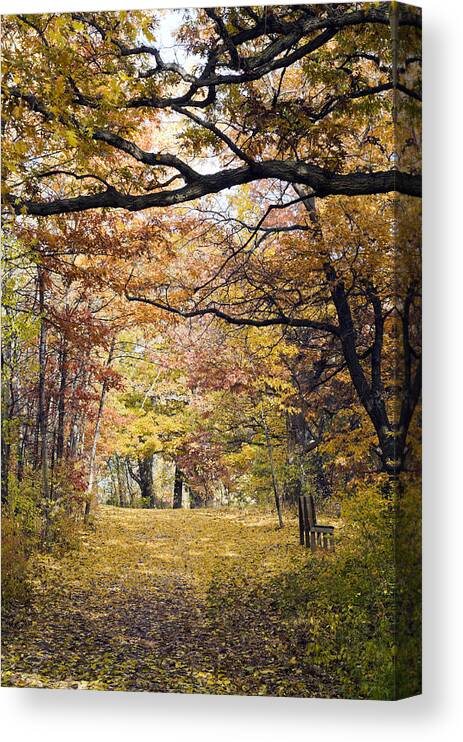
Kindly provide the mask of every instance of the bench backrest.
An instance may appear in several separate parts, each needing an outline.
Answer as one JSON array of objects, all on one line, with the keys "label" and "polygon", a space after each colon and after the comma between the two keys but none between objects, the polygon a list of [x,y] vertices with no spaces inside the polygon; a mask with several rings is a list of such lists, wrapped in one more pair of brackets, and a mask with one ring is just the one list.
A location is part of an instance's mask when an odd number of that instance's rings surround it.
[{"label": "bench backrest", "polygon": [[298,500],[299,522],[299,540],[300,544],[311,548],[312,552],[316,550],[318,546],[334,551],[334,526],[321,525],[317,525],[315,503],[313,496],[309,496],[299,496]]},{"label": "bench backrest", "polygon": [[299,498],[300,502],[300,511],[302,511],[303,519],[306,525],[310,529],[314,528],[317,524],[316,516],[315,503],[314,499],[312,495],[308,496],[302,496]]}]

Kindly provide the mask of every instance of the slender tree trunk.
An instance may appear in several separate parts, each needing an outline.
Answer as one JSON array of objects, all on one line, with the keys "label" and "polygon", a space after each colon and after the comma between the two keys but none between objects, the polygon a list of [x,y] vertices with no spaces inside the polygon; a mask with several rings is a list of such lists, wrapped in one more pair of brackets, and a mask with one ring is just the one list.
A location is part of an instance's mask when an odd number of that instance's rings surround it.
[{"label": "slender tree trunk", "polygon": [[262,425],[264,430],[266,442],[271,473],[273,490],[279,525],[280,529],[284,527],[284,523],[281,508],[281,501],[274,464],[273,455],[273,449],[269,430],[263,408],[262,398],[260,408]]},{"label": "slender tree trunk", "polygon": [[117,476],[116,476],[113,457],[110,457],[107,462],[107,467],[109,472],[111,485],[111,500],[112,504],[122,507],[123,505],[121,502]]},{"label": "slender tree trunk", "polygon": [[41,319],[39,341],[39,367],[38,400],[37,428],[40,439],[40,455],[42,487],[41,488],[42,500],[44,504],[44,539],[46,543],[49,537],[50,521],[50,504],[48,448],[47,436],[48,432],[48,408],[46,396],[47,324],[45,318],[45,275],[43,269],[38,266],[38,282],[39,310]]},{"label": "slender tree trunk", "polygon": [[126,456],[123,463],[124,471],[124,480],[126,484],[130,502],[130,505],[133,506],[134,502],[134,490],[132,484],[132,480],[130,471],[130,467]]},{"label": "slender tree trunk", "polygon": [[[107,389],[107,382],[104,378],[102,385],[99,403],[93,438],[89,466],[89,475],[84,517],[87,522],[90,513],[91,505],[91,499],[93,490],[95,473],[96,457],[101,421],[103,413]],[[107,369],[111,364],[114,354],[115,340],[115,335],[112,340],[106,364]]]},{"label": "slender tree trunk", "polygon": [[[72,459],[76,459],[79,437],[80,436],[79,429],[80,414],[78,410],[73,410],[69,423],[69,434],[66,452],[66,457]],[[79,384],[80,379],[83,390],[86,385],[86,375],[83,368],[84,363],[83,360],[74,374],[70,391],[70,399],[74,401]]]},{"label": "slender tree trunk", "polygon": [[116,454],[114,458],[115,460],[116,477],[117,481],[118,497],[120,507],[125,507],[127,504],[127,500],[125,494],[125,490],[123,477],[123,473],[121,469],[121,464],[119,456]]},{"label": "slender tree trunk", "polygon": [[68,448],[67,455],[71,460],[76,458],[77,454],[77,450],[79,438],[78,415],[74,415],[70,425],[70,430]]},{"label": "slender tree trunk", "polygon": [[300,442],[297,435],[295,427],[295,416],[288,413],[286,417],[287,447],[287,463],[289,470],[284,486],[283,491],[285,495],[285,499],[291,504],[297,504],[299,496],[303,493],[304,487],[304,482],[301,458],[302,454]]},{"label": "slender tree trunk", "polygon": [[29,437],[29,426],[27,421],[22,428],[22,434],[19,439],[18,444],[17,471],[17,476],[18,482],[21,482],[23,479],[24,468],[28,441]]},{"label": "slender tree trunk", "polygon": [[11,447],[9,439],[9,431],[8,427],[10,403],[9,384],[7,376],[10,365],[9,361],[10,349],[9,343],[5,341],[2,351],[2,424],[1,447],[1,500],[2,504],[7,504],[9,493],[9,473],[10,467]]},{"label": "slender tree trunk", "polygon": [[64,439],[65,417],[65,396],[67,381],[68,366],[67,365],[67,343],[65,339],[63,339],[60,363],[60,384],[58,398],[58,416],[57,425],[56,448],[56,458],[58,462],[62,459],[64,452]]},{"label": "slender tree trunk", "polygon": [[48,401],[48,428],[52,430],[51,440],[50,463],[49,471],[50,469],[50,492],[49,494],[50,500],[54,500],[54,485],[55,475],[56,453],[57,427],[57,410],[52,414],[50,414],[51,400],[50,398]]}]

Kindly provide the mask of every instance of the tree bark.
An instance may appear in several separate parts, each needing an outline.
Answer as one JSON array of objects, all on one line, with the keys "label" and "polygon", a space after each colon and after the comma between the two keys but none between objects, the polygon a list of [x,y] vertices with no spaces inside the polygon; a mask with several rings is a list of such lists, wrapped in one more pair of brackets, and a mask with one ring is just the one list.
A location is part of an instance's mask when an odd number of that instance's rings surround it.
[{"label": "tree bark", "polygon": [[127,491],[129,496],[130,504],[133,507],[134,499],[134,492],[131,479],[131,470],[129,461],[127,457],[125,457],[123,467],[124,465],[124,478],[127,485]]},{"label": "tree bark", "polygon": [[7,504],[9,495],[9,475],[10,469],[11,447],[9,436],[10,398],[10,390],[7,375],[10,365],[10,344],[7,339],[2,346],[2,424],[1,447],[1,461],[2,465],[1,480],[1,500],[2,504]]},{"label": "tree bark", "polygon": [[271,472],[272,484],[274,493],[274,497],[277,513],[279,525],[280,529],[284,527],[284,523],[281,508],[281,500],[278,485],[274,464],[273,455],[273,451],[270,434],[263,408],[262,398],[261,400],[260,409],[262,425],[264,430]]},{"label": "tree bark", "polygon": [[56,458],[58,462],[62,459],[64,451],[64,438],[65,416],[65,396],[66,390],[68,369],[67,358],[68,353],[66,340],[63,338],[61,355],[60,360],[60,384],[58,398],[58,417],[57,426],[56,449]]},{"label": "tree bark", "polygon": [[[105,400],[107,389],[107,381],[105,377],[103,381],[101,391],[91,450],[89,466],[89,475],[87,491],[87,495],[85,506],[84,517],[87,521],[89,516],[91,507],[91,498],[93,490],[95,471],[97,447],[99,436],[101,421],[104,409]],[[113,336],[106,364],[106,368],[110,367],[113,357],[115,345],[115,336]]]},{"label": "tree bark", "polygon": [[334,174],[319,167],[301,162],[281,161],[274,160],[222,171],[217,173],[203,175],[179,189],[163,191],[140,195],[125,194],[112,187],[95,194],[56,199],[49,202],[22,201],[12,207],[20,215],[24,209],[31,216],[47,216],[59,214],[80,212],[100,208],[121,208],[134,212],[156,207],[165,207],[193,201],[209,194],[217,193],[235,186],[265,179],[274,179],[289,183],[299,183],[309,186],[316,196],[342,195],[353,196],[377,194],[398,191],[404,194],[418,197],[421,196],[421,177],[397,171],[389,171],[369,173]]},{"label": "tree bark", "polygon": [[153,455],[146,455],[148,456],[138,458],[139,483],[142,497],[148,504],[148,508],[156,508],[157,505],[153,487],[153,473],[152,469],[153,465]]},{"label": "tree bark", "polygon": [[48,448],[47,436],[48,432],[48,407],[46,397],[46,381],[47,325],[45,317],[45,274],[42,268],[38,266],[37,270],[38,278],[38,290],[40,319],[39,353],[38,409],[37,420],[38,435],[40,436],[40,452],[41,480],[42,484],[41,489],[42,500],[44,505],[44,531],[43,536],[46,543],[49,537],[50,521],[50,505]]},{"label": "tree bark", "polygon": [[183,477],[182,473],[177,464],[175,466],[174,490],[173,497],[173,508],[178,509],[182,508],[183,482]]}]

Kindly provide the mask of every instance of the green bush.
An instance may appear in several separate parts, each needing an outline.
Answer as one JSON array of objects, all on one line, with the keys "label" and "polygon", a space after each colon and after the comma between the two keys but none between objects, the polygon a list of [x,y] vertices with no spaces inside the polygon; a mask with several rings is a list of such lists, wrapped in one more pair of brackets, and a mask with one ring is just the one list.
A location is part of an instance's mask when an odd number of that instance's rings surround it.
[{"label": "green bush", "polygon": [[345,696],[389,700],[420,692],[420,582],[419,489],[412,486],[407,488],[397,507],[384,497],[380,487],[362,488],[344,499],[342,511],[343,516],[335,554],[327,556],[320,552],[306,588],[308,600],[308,660],[329,672],[339,683]]}]

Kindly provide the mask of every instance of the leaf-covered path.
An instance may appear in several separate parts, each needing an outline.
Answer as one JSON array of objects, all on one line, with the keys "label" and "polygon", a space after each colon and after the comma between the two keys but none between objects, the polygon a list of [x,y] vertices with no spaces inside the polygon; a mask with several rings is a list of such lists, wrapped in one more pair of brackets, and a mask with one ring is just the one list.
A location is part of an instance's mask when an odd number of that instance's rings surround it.
[{"label": "leaf-covered path", "polygon": [[83,535],[81,548],[62,558],[43,557],[28,606],[5,617],[3,635],[3,685],[61,687],[165,692],[259,694],[311,696],[334,696],[337,689],[306,661],[307,630],[306,601],[297,597],[297,574],[308,567],[312,556],[297,544],[297,523],[291,520],[283,531],[276,529],[273,516],[239,510],[133,510],[101,507],[96,517],[95,529]]}]

